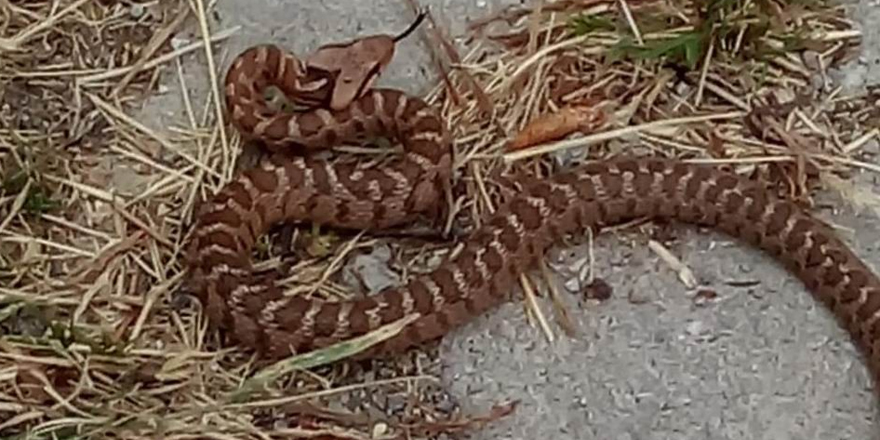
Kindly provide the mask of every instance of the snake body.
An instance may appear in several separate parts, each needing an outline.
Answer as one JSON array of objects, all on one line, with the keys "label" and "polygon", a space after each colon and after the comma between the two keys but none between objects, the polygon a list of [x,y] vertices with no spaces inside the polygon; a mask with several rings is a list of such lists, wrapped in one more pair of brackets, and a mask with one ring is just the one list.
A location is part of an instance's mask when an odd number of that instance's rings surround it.
[{"label": "snake body", "polygon": [[[814,295],[831,310],[861,348],[875,377],[880,373],[880,278],[825,224],[794,203],[774,195],[747,178],[708,165],[688,164],[660,158],[618,158],[583,165],[543,179],[525,179],[517,183],[517,192],[468,237],[460,251],[444,260],[433,272],[413,277],[407,284],[386,289],[375,295],[343,301],[329,301],[283,294],[270,278],[254,275],[249,255],[256,239],[275,223],[308,221],[344,228],[388,228],[434,210],[451,171],[451,140],[440,117],[423,101],[392,89],[370,89],[344,109],[333,111],[320,107],[304,113],[278,113],[270,111],[262,99],[263,88],[272,83],[291,96],[313,104],[327,101],[328,92],[305,80],[310,76],[299,59],[279,47],[266,45],[248,49],[235,60],[226,77],[227,106],[232,121],[245,137],[259,139],[273,152],[258,165],[239,174],[205,204],[196,219],[188,254],[193,284],[212,323],[228,331],[236,342],[272,359],[303,352],[364,334],[416,311],[421,317],[373,351],[399,350],[430,340],[510,299],[520,273],[536,268],[545,250],[565,236],[638,218],[666,219],[715,228],[766,251],[799,277]],[[294,149],[322,149],[341,141],[379,134],[392,136],[402,143],[405,154],[384,168],[367,170],[305,156],[288,154]]]}]

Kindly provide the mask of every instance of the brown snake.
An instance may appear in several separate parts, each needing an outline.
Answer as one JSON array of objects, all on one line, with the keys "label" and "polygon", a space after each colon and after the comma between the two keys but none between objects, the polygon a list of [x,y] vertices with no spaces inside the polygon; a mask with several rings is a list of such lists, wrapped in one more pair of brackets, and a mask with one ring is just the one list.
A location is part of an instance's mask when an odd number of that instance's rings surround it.
[{"label": "brown snake", "polygon": [[[792,202],[774,196],[749,179],[705,165],[696,165],[655,158],[621,158],[588,164],[547,178],[520,182],[516,197],[511,198],[468,237],[462,250],[428,274],[415,277],[405,285],[348,301],[325,301],[298,296],[284,296],[271,278],[253,275],[250,254],[256,239],[276,223],[309,221],[347,229],[386,228],[415,219],[418,214],[435,213],[451,172],[452,143],[439,115],[424,102],[396,90],[363,88],[330,111],[328,103],[334,101],[333,78],[277,47],[268,45],[247,49],[233,63],[226,77],[227,106],[232,122],[247,139],[259,139],[273,152],[257,166],[240,173],[199,211],[187,254],[192,282],[212,324],[230,332],[236,342],[272,359],[299,353],[364,334],[416,311],[421,317],[377,349],[400,350],[437,337],[511,297],[520,273],[535,268],[546,249],[564,236],[637,218],[662,218],[711,227],[755,245],[783,262],[836,316],[863,351],[876,378],[880,373],[880,280],[829,227]],[[381,169],[366,169],[288,153],[295,149],[315,150],[370,135],[388,135],[402,142],[405,154]],[[295,101],[322,106],[303,113],[270,112],[262,97],[265,86],[276,85]]]}]

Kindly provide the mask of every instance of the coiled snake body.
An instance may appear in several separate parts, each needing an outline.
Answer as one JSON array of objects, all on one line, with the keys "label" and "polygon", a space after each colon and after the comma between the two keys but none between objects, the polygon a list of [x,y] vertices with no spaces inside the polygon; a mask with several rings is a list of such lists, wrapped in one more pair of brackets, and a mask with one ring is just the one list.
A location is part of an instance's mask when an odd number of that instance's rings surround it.
[{"label": "coiled snake body", "polygon": [[[711,167],[654,158],[621,158],[580,166],[547,179],[522,182],[518,192],[468,237],[462,250],[430,273],[371,296],[345,301],[325,301],[298,296],[285,297],[271,279],[254,276],[249,255],[256,239],[276,222],[309,221],[344,228],[385,228],[413,219],[420,213],[434,213],[447,180],[451,178],[451,140],[439,116],[423,101],[389,89],[358,90],[358,94],[333,106],[333,81],[309,71],[303,62],[278,47],[268,45],[251,48],[236,58],[226,77],[228,114],[245,137],[261,140],[273,152],[256,167],[242,172],[205,204],[198,215],[188,250],[191,280],[213,325],[229,330],[235,341],[272,359],[306,351],[363,334],[417,311],[421,316],[377,350],[399,350],[439,336],[509,298],[519,274],[535,267],[545,250],[564,235],[640,217],[663,218],[712,227],[753,244],[780,260],[830,309],[858,343],[876,377],[880,372],[880,280],[827,226],[790,201],[775,197],[746,178]],[[291,156],[289,150],[326,148],[339,141],[377,134],[393,136],[403,144],[404,155],[382,169],[363,169],[304,156]],[[264,104],[262,90],[271,83],[301,102],[328,104],[304,113],[273,113]]]}]

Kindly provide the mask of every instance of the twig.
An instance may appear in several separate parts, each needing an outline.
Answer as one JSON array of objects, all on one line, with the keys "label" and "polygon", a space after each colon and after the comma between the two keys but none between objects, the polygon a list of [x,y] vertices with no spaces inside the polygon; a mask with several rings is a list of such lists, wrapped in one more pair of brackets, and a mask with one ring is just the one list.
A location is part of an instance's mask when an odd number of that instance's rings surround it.
[{"label": "twig", "polygon": [[689,117],[675,118],[650,122],[638,125],[594,134],[575,139],[559,141],[554,143],[508,153],[503,156],[505,161],[510,162],[548,153],[583,147],[604,141],[618,138],[637,133],[666,127],[719,120],[733,119],[745,116],[745,112],[735,111],[723,113]]},{"label": "twig", "polygon": [[[174,51],[155,58],[145,63],[141,66],[130,66],[112,69],[100,73],[77,77],[77,85],[86,85],[114,78],[118,76],[125,75],[132,71],[137,72],[148,70],[172,60],[176,58],[202,48],[206,44],[203,42],[195,42],[180,48]],[[216,33],[211,37],[210,42],[213,43],[225,40],[236,33],[241,28],[237,26],[232,28],[220,31]]]},{"label": "twig", "polygon": [[223,153],[223,169],[231,171],[230,167],[231,161],[229,156],[230,150],[225,130],[223,98],[219,89],[219,83],[216,72],[216,68],[213,55],[213,51],[210,44],[211,38],[211,34],[207,22],[206,13],[203,0],[195,0],[197,6],[198,18],[206,56],[209,77],[212,89],[212,93],[216,118],[216,126],[219,132],[222,151]]},{"label": "twig", "polygon": [[49,16],[45,20],[37,22],[25,29],[15,36],[9,39],[5,38],[0,38],[0,51],[8,51],[12,52],[21,50],[21,48],[30,38],[39,33],[54,26],[56,22],[85,4],[93,0],[78,0],[73,3],[56,14]]},{"label": "twig", "polygon": [[144,70],[144,67],[153,55],[162,45],[183,23],[189,15],[190,10],[185,4],[181,3],[181,9],[171,23],[164,27],[158,32],[156,32],[148,43],[144,48],[139,58],[128,73],[118,82],[110,92],[110,96],[115,97],[128,85],[138,72]]}]

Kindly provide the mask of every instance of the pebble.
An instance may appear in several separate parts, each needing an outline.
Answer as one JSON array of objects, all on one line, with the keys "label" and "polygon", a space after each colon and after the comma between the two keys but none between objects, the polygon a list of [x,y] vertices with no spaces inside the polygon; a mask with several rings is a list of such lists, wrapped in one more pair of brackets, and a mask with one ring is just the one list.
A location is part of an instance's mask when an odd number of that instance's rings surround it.
[{"label": "pebble", "polygon": [[687,326],[687,332],[691,335],[697,335],[701,334],[704,330],[704,326],[702,321],[691,321]]},{"label": "pebble", "polygon": [[406,408],[407,404],[407,396],[400,394],[393,394],[395,395],[386,396],[385,403],[384,407],[387,414],[391,415],[394,414],[399,414],[403,412]]},{"label": "pebble", "polygon": [[178,50],[189,44],[190,42],[188,39],[179,37],[180,36],[176,36],[171,38],[170,42],[172,47],[176,50]]},{"label": "pebble", "polygon": [[144,5],[136,3],[130,6],[129,10],[129,14],[133,19],[138,19],[144,16],[146,9]]},{"label": "pebble", "polygon": [[356,255],[348,266],[344,270],[345,281],[351,285],[356,285],[356,279],[360,278],[370,294],[378,292],[388,287],[392,287],[400,284],[399,276],[388,267],[388,263],[391,258],[391,249],[387,246],[376,246],[371,253]]},{"label": "pebble", "polygon": [[379,438],[384,436],[388,433],[389,429],[388,430],[388,425],[382,422],[377,422],[373,427],[371,434],[372,438]]}]

